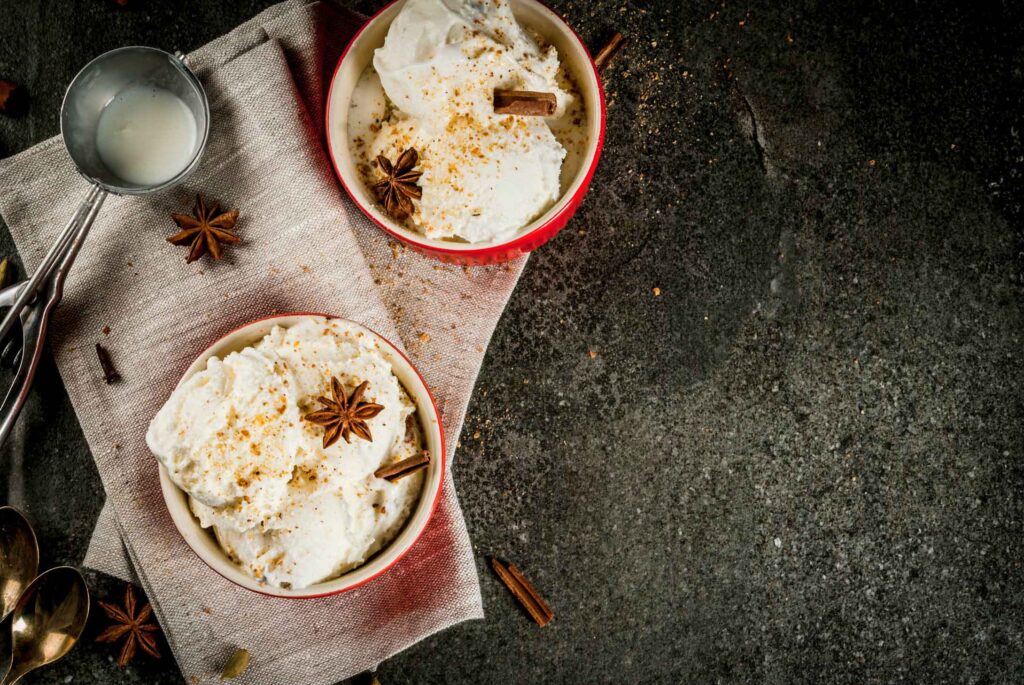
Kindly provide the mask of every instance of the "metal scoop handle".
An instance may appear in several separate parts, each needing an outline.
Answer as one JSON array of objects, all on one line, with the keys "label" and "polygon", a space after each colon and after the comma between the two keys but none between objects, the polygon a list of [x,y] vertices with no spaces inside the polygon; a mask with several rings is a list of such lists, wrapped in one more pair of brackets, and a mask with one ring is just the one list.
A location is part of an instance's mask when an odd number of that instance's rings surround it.
[{"label": "metal scoop handle", "polygon": [[51,314],[62,298],[65,279],[86,238],[107,195],[106,190],[94,185],[39,267],[29,280],[12,285],[0,292],[0,306],[11,306],[0,326],[0,341],[10,331],[16,320],[20,320],[22,333],[22,349],[16,376],[0,408],[0,445],[4,442],[10,433],[27,398],[41,356]]},{"label": "metal scoop handle", "polygon": [[11,330],[15,322],[20,316],[22,310],[33,297],[44,280],[49,277],[56,263],[60,259],[70,240],[80,227],[83,219],[99,197],[105,196],[106,192],[97,185],[93,185],[85,198],[57,240],[45,256],[36,271],[21,290],[0,325],[0,339],[4,338]]}]

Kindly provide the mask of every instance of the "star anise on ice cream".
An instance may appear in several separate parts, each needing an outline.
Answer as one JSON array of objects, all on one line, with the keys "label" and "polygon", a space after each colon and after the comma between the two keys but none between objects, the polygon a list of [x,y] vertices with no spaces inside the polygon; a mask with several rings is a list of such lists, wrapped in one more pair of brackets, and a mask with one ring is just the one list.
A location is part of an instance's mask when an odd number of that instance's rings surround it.
[{"label": "star anise on ice cream", "polygon": [[122,638],[125,638],[117,663],[122,669],[132,660],[138,647],[154,658],[161,658],[157,648],[156,635],[160,628],[155,624],[146,622],[152,614],[152,607],[147,601],[136,614],[136,601],[133,588],[129,583],[126,588],[123,608],[100,600],[99,604],[113,624],[96,637],[97,642],[116,642]]},{"label": "star anise on ice cream", "polygon": [[343,436],[347,444],[353,434],[372,443],[372,435],[367,420],[376,416],[384,409],[382,405],[362,401],[362,395],[369,386],[369,381],[364,381],[347,397],[340,381],[336,377],[331,377],[331,398],[320,396],[317,401],[324,405],[322,409],[302,416],[303,420],[324,427],[323,448],[328,448]]},{"label": "star anise on ice cream", "polygon": [[388,214],[398,221],[403,221],[415,211],[412,199],[420,199],[422,195],[421,189],[416,183],[423,173],[412,170],[418,164],[418,152],[413,148],[407,148],[399,157],[394,166],[384,155],[378,155],[377,162],[385,177],[374,185],[374,189]]},{"label": "star anise on ice cream", "polygon": [[200,258],[204,253],[209,252],[216,261],[222,257],[222,244],[233,245],[240,243],[241,239],[233,230],[240,211],[235,209],[222,213],[218,204],[208,207],[200,195],[197,195],[193,215],[179,214],[175,213],[171,215],[181,231],[167,238],[168,242],[177,245],[187,245],[191,246],[185,262],[190,263]]}]

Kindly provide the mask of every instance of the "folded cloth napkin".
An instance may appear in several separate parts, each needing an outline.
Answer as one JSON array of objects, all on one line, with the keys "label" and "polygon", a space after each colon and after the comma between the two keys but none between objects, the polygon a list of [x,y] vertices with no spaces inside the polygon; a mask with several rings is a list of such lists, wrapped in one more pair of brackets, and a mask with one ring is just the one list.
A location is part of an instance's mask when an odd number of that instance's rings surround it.
[{"label": "folded cloth napkin", "polygon": [[[405,348],[436,395],[452,453],[488,340],[526,261],[468,271],[423,258],[388,241],[346,200],[332,175],[321,144],[326,78],[361,18],[326,5],[293,0],[275,6],[188,57],[208,92],[212,113],[210,144],[198,169],[181,187],[143,197],[109,197],[73,270],[50,337],[55,359],[99,470],[108,499],[89,550],[87,563],[142,584],[188,683],[217,682],[224,663],[239,646],[253,653],[250,667],[235,683],[331,683],[370,667],[435,631],[482,614],[476,567],[450,473],[446,474],[442,500],[425,534],[399,564],[374,581],[344,595],[304,601],[268,598],[239,588],[211,572],[178,537],[161,498],[156,462],[143,442],[146,426],[193,358],[220,334],[263,315],[288,311],[326,311],[365,323]],[[84,186],[57,137],[0,163],[0,211],[29,270],[36,266],[79,201],[66,190]],[[241,211],[237,230],[245,242],[227,251],[224,261],[184,264],[184,251],[163,241],[175,229],[168,216],[190,206],[196,192]],[[109,348],[124,381],[104,385],[92,345],[100,340]]]}]

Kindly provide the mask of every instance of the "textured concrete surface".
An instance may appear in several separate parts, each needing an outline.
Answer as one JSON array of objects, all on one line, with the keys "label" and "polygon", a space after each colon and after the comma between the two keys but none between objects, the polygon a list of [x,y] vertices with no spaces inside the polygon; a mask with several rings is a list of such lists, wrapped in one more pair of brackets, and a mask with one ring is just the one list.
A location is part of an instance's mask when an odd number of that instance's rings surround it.
[{"label": "textured concrete surface", "polygon": [[[461,442],[455,475],[479,559],[487,618],[437,635],[380,666],[382,683],[825,683],[1012,683],[1024,666],[1022,302],[1022,202],[1024,82],[1020,8],[976,3],[968,9],[880,2],[749,4],[562,0],[553,3],[594,47],[619,28],[632,43],[608,71],[609,121],[604,157],[582,211],[567,230],[532,259],[491,346]],[[57,132],[60,95],[74,72],[93,55],[128,42],[191,50],[255,13],[263,2],[191,4],[161,0],[51,2],[6,0],[0,23],[0,76],[27,84],[33,105],[26,119],[0,119],[0,154],[14,153]],[[9,501],[25,507],[38,528],[45,563],[79,563],[100,506],[101,486],[52,362],[48,362],[1,469]],[[117,670],[111,649],[88,640],[67,659],[26,683],[178,683],[180,678],[170,658]],[[550,627],[536,630],[483,565],[490,552],[515,560],[547,597],[557,615]],[[101,596],[121,591],[117,582],[92,575],[92,587]],[[0,252],[14,252],[3,230]]]}]

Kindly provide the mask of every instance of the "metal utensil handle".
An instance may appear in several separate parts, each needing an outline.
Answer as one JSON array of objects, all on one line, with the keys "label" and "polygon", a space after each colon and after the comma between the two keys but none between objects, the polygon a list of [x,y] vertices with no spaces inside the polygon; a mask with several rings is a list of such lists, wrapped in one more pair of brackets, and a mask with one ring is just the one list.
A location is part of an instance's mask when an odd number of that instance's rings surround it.
[{"label": "metal utensil handle", "polygon": [[81,222],[96,202],[97,198],[105,197],[106,191],[94,184],[57,240],[45,256],[42,262],[20,293],[0,324],[0,340],[4,339],[20,316],[22,310],[33,297],[44,280],[48,278],[55,265],[65,252],[68,242],[78,231],[81,226]]},{"label": "metal utensil handle", "polygon": [[[29,288],[30,284],[30,280],[25,280],[14,283],[0,291],[0,308],[11,307],[15,304],[20,294]],[[72,232],[61,235],[55,245],[62,257],[66,252],[69,246],[75,238],[76,233]]]},{"label": "metal utensil handle", "polygon": [[94,200],[88,213],[83,219],[78,229],[64,252],[59,264],[52,274],[48,290],[50,294],[47,304],[47,311],[51,310],[60,302],[63,292],[63,284],[72,265],[80,251],[103,204],[108,194],[105,190],[101,190]]},{"label": "metal utensil handle", "polygon": [[[27,398],[41,356],[51,314],[62,298],[64,280],[108,194],[101,190],[88,206],[86,215],[80,221],[72,235],[61,239],[55,247],[63,248],[58,256],[60,262],[55,268],[51,268],[46,283],[47,300],[43,303],[37,300],[21,311],[23,344],[18,371],[0,409],[0,445],[6,440],[14,426]],[[28,292],[31,281],[29,281],[22,293]]]}]

